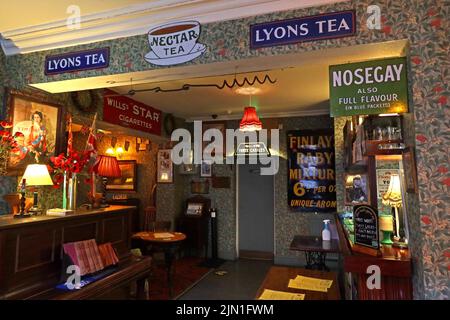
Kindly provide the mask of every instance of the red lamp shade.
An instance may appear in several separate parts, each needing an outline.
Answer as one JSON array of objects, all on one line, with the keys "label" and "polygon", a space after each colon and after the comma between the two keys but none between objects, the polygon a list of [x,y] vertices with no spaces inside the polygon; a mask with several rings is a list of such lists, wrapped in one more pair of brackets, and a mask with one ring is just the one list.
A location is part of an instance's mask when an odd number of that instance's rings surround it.
[{"label": "red lamp shade", "polygon": [[121,175],[121,171],[118,162],[116,158],[111,156],[101,156],[97,166],[97,171],[98,175],[105,177],[120,177]]},{"label": "red lamp shade", "polygon": [[240,123],[240,130],[243,131],[257,131],[262,129],[262,124],[257,115],[255,107],[254,107],[248,106],[250,107],[245,107],[243,117]]}]

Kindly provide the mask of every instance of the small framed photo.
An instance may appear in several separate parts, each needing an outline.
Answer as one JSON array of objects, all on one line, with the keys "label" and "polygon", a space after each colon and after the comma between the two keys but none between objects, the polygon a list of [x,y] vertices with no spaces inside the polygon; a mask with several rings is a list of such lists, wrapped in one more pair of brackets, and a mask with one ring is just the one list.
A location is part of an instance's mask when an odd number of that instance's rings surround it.
[{"label": "small framed photo", "polygon": [[416,193],[417,191],[417,173],[414,149],[410,147],[403,153],[402,162],[404,173],[406,188],[406,192],[411,193]]},{"label": "small framed photo", "polygon": [[189,202],[187,206],[186,213],[186,215],[191,216],[201,216],[203,212],[203,203],[195,203]]},{"label": "small framed photo", "polygon": [[157,162],[157,182],[160,183],[173,183],[173,163],[171,159],[171,149],[162,149],[158,151]]},{"label": "small framed photo", "polygon": [[203,177],[212,177],[212,161],[210,160],[202,160],[201,167],[200,176]]},{"label": "small framed photo", "polygon": [[136,140],[136,149],[138,152],[141,151],[147,151],[150,144],[150,140],[145,138],[137,137]]},{"label": "small framed photo", "polygon": [[369,204],[369,183],[367,174],[347,174],[345,181],[345,205],[353,206],[356,205]]}]

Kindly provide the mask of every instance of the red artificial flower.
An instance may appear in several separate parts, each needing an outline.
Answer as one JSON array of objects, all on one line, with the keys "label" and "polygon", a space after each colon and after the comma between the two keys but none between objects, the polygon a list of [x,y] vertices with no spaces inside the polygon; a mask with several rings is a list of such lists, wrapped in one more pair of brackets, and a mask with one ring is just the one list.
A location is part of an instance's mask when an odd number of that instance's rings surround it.
[{"label": "red artificial flower", "polygon": [[424,224],[429,225],[431,224],[431,218],[430,220],[429,216],[423,216],[422,215],[421,220]]},{"label": "red artificial flower", "polygon": [[443,88],[441,86],[437,86],[433,88],[433,91],[437,93],[441,93],[439,92],[443,91]]},{"label": "red artificial flower", "polygon": [[6,129],[9,129],[13,127],[13,126],[12,122],[7,121],[3,120],[4,121],[0,121],[0,126]]},{"label": "red artificial flower", "polygon": [[9,131],[1,130],[0,131],[0,137],[6,137],[10,136],[10,135]]},{"label": "red artificial flower", "polygon": [[24,137],[24,134],[21,132],[17,132],[14,134],[14,138],[23,137]]},{"label": "red artificial flower", "polygon": [[423,143],[427,141],[427,137],[421,134],[420,134],[416,136],[416,140],[417,140]]}]

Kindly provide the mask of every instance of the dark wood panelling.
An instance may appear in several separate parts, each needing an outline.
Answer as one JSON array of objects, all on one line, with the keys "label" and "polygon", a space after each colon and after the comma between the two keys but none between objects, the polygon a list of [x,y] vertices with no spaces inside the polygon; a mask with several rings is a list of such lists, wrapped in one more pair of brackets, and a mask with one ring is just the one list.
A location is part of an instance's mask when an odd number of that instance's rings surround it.
[{"label": "dark wood panelling", "polygon": [[38,292],[54,287],[60,280],[62,261],[62,247],[63,243],[93,239],[99,243],[112,242],[117,251],[121,261],[127,261],[130,256],[130,216],[134,207],[112,206],[107,209],[89,212],[84,211],[67,217],[51,217],[45,216],[25,219],[21,222],[11,218],[11,225],[4,219],[0,225],[0,298],[13,299],[26,298]]}]

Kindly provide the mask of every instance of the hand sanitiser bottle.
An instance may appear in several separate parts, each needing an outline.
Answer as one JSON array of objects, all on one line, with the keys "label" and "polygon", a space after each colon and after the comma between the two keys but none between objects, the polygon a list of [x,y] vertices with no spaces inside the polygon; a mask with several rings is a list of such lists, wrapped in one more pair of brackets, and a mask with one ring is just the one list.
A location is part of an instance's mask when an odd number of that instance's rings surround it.
[{"label": "hand sanitiser bottle", "polygon": [[323,220],[324,224],[324,228],[322,232],[322,240],[325,241],[330,241],[331,239],[331,234],[329,226],[330,220]]}]

